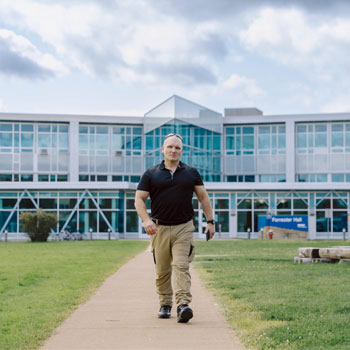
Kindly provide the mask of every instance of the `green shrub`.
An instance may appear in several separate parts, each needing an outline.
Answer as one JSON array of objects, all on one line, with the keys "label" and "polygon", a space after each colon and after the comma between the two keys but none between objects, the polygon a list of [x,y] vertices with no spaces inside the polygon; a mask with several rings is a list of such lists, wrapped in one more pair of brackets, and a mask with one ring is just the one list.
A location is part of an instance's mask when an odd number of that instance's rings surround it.
[{"label": "green shrub", "polygon": [[20,214],[20,219],[22,223],[23,231],[27,233],[30,238],[32,242],[46,242],[50,234],[51,229],[55,227],[57,223],[57,218],[56,214],[50,214],[45,212],[41,210],[36,211],[38,212],[32,213],[28,212]]}]

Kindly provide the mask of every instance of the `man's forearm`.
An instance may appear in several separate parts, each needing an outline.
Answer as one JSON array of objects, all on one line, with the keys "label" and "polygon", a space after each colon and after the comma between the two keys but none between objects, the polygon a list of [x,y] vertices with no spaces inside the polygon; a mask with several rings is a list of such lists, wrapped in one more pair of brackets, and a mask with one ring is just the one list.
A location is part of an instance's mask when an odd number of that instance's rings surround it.
[{"label": "man's forearm", "polygon": [[201,202],[201,206],[207,220],[213,220],[213,212],[210,201],[209,197],[205,197]]},{"label": "man's forearm", "polygon": [[151,219],[150,218],[147,212],[147,209],[144,201],[140,199],[136,199],[135,202],[135,207],[139,216],[143,222],[144,222]]}]

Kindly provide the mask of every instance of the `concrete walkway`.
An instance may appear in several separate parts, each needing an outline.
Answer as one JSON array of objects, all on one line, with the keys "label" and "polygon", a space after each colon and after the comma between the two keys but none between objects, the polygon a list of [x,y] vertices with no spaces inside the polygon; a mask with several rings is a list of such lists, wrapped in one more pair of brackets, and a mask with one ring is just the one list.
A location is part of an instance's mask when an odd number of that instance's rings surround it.
[{"label": "concrete walkway", "polygon": [[93,349],[97,350],[112,349],[135,350],[148,349],[153,350],[162,349],[173,350],[177,349],[220,350],[243,350],[244,348],[235,336],[231,328],[224,318],[210,293],[203,287],[194,269],[192,269],[192,287],[193,301],[191,305],[194,311],[194,317],[188,324],[179,324],[176,320],[176,307],[173,307],[171,319],[158,319],[157,314],[159,307],[154,280],[155,276],[153,258],[149,250],[137,256],[104,281],[102,285],[88,301],[77,309],[61,326],[57,328],[53,336],[46,341],[42,348],[44,350],[82,350]]}]

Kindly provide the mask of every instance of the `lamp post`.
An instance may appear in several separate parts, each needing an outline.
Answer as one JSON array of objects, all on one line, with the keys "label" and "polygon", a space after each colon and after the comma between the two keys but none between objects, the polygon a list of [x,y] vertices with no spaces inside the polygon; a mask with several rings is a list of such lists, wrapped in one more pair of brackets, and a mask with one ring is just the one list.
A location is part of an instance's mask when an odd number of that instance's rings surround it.
[{"label": "lamp post", "polygon": [[89,229],[90,235],[90,240],[92,240],[92,232],[93,232],[92,228]]},{"label": "lamp post", "polygon": [[342,229],[343,235],[343,239],[345,242],[346,238],[346,229],[344,228]]},{"label": "lamp post", "polygon": [[252,238],[251,237],[251,228],[248,228],[247,231],[248,235],[248,239]]},{"label": "lamp post", "polygon": [[4,232],[5,238],[5,242],[7,242],[8,238],[8,231],[7,228]]},{"label": "lamp post", "polygon": [[108,240],[112,239],[111,238],[111,230],[112,229],[108,228]]}]

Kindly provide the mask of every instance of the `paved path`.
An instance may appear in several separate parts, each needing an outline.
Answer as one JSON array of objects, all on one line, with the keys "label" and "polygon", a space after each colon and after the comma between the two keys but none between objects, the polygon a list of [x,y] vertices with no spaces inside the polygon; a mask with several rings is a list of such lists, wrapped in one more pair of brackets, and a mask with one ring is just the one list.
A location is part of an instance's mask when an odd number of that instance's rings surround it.
[{"label": "paved path", "polygon": [[46,341],[42,348],[44,350],[103,350],[107,349],[140,350],[146,349],[153,350],[183,350],[204,350],[208,349],[225,350],[240,350],[244,349],[235,336],[231,328],[224,318],[210,293],[203,287],[194,269],[192,269],[192,287],[193,301],[191,305],[194,311],[194,317],[188,324],[180,324],[176,322],[176,308],[173,308],[171,319],[158,319],[157,314],[159,307],[155,288],[153,259],[149,250],[137,256],[104,281],[102,285],[88,301],[77,309],[61,326],[57,328],[53,336]]}]

